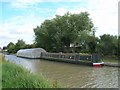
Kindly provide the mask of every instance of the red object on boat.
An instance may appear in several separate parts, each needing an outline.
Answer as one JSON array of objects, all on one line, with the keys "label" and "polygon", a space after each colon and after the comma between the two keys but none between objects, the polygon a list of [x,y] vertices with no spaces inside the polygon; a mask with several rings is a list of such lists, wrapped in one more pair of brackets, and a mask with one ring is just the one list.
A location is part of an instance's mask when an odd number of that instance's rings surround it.
[{"label": "red object on boat", "polygon": [[96,67],[102,67],[104,64],[104,62],[100,62],[102,63],[93,63],[93,66]]}]

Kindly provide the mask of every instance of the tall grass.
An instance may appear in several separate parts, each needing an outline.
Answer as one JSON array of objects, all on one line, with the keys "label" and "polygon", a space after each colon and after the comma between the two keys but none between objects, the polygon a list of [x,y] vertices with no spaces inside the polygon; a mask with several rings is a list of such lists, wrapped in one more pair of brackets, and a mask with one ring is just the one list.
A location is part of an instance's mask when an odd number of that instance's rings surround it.
[{"label": "tall grass", "polygon": [[3,55],[4,54],[0,53],[0,90],[2,89],[2,63]]},{"label": "tall grass", "polygon": [[46,81],[42,76],[40,77],[36,75],[32,74],[26,70],[21,67],[9,62],[5,61],[2,63],[2,88],[52,88],[52,84],[51,86],[50,82]]},{"label": "tall grass", "polygon": [[22,67],[19,66],[10,62],[3,60],[2,63],[2,88],[58,88],[58,86],[51,83],[45,79],[41,76],[36,75],[32,73],[31,73]]}]

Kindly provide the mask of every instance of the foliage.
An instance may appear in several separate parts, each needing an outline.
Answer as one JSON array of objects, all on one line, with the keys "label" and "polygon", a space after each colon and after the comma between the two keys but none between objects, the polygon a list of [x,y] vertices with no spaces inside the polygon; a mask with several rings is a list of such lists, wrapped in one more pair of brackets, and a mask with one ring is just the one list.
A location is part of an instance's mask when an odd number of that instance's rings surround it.
[{"label": "foliage", "polygon": [[26,44],[24,40],[23,42],[22,38],[21,40],[19,39],[15,45],[13,42],[11,42],[7,45],[7,49],[8,53],[15,53],[19,50],[22,49],[24,49],[27,48],[25,49],[30,48],[35,48],[36,47],[35,44]]},{"label": "foliage", "polygon": [[25,40],[24,42],[21,38],[21,40],[19,39],[15,45],[15,50],[17,51],[21,49],[25,48],[26,44],[25,45]]},{"label": "foliage", "polygon": [[41,47],[45,49],[50,52],[56,51],[54,52],[59,52],[64,50],[64,48],[69,47],[70,47],[70,44],[76,44],[80,38],[81,36],[82,38],[82,32],[87,32],[84,34],[89,35],[92,30],[93,26],[93,24],[90,18],[89,19],[89,14],[86,12],[82,12],[79,14],[70,14],[69,12],[67,13],[66,14],[62,16],[56,15],[56,18],[54,18],[50,20],[46,20],[40,25],[42,26],[37,26],[37,28],[34,28],[35,38],[35,42],[37,46],[37,47]]},{"label": "foliage", "polygon": [[36,47],[35,44],[26,44],[25,47],[25,49],[34,48]]},{"label": "foliage", "polygon": [[117,53],[119,59],[120,57],[120,35],[118,38],[118,46],[117,50],[118,54]]},{"label": "foliage", "polygon": [[[2,88],[54,88],[54,87],[54,85],[46,80],[41,76],[39,76],[29,72],[25,69],[12,63],[5,61],[3,61],[2,64],[2,70],[3,68],[2,73]],[[57,86],[55,86],[55,87],[59,87]]]},{"label": "foliage", "polygon": [[89,36],[89,38],[87,40],[88,49],[90,53],[94,53],[98,52],[97,49],[97,44],[99,43],[99,39],[98,38],[93,36]]},{"label": "foliage", "polygon": [[118,52],[118,40],[117,36],[109,35],[110,34],[105,34],[101,36],[100,37],[100,41],[99,45],[100,49],[99,47],[101,53],[103,53],[105,55],[116,55]]},{"label": "foliage", "polygon": [[13,42],[10,42],[7,46],[7,51],[10,53],[15,53],[15,46]]},{"label": "foliage", "polygon": [[[0,81],[3,81],[1,80],[2,78],[2,68],[1,70],[2,64],[0,64]],[[2,89],[2,82],[0,82],[0,90]],[[0,61],[0,63],[1,63],[1,62]]]},{"label": "foliage", "polygon": [[68,52],[93,53],[100,53],[104,55],[116,55],[120,56],[118,52],[120,52],[119,43],[120,45],[120,37],[115,36],[107,34],[102,35],[99,37],[95,37],[95,30],[96,32],[94,25],[89,17],[89,14],[86,12],[82,12],[78,14],[72,14],[68,12],[62,16],[56,15],[56,17],[50,20],[46,20],[39,26],[38,26],[32,30],[34,30],[35,38],[35,42],[32,44],[24,44],[26,43],[22,40],[17,40],[19,41],[15,44],[14,45],[11,41],[7,46],[7,49],[9,53],[16,53],[19,49],[26,48],[38,48],[36,47],[44,48],[46,51],[51,52]]}]

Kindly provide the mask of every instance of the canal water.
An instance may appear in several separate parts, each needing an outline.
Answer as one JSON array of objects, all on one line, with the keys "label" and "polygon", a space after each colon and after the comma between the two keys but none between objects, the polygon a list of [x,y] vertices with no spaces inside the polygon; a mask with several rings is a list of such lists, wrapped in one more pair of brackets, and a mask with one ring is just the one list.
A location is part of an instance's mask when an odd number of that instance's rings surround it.
[{"label": "canal water", "polygon": [[6,55],[5,58],[10,61],[17,64],[21,65],[25,68],[26,68],[32,72],[37,74],[40,75],[42,74],[45,78],[52,82],[54,82],[56,81],[62,85],[66,87],[75,88],[118,88],[118,68],[116,67],[109,67],[105,66],[97,68],[89,66],[79,65],[72,64],[59,62],[43,60],[39,59],[30,59],[20,58],[13,55]]}]

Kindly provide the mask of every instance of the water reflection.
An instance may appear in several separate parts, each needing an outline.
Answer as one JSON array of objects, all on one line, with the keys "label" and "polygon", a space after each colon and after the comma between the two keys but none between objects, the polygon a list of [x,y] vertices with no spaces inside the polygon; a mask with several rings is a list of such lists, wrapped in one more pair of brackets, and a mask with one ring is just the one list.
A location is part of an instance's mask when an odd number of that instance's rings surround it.
[{"label": "water reflection", "polygon": [[52,82],[55,80],[56,80],[63,85],[68,86],[66,87],[79,88],[79,87],[82,88],[117,88],[118,86],[118,68],[114,67],[105,67],[105,66],[101,68],[94,68],[94,67],[78,65],[65,63],[51,61],[35,59],[29,59],[19,58],[15,56],[11,55],[7,55],[6,58],[13,62],[21,65],[29,70],[30,70],[35,73],[40,74],[41,74],[46,78]]},{"label": "water reflection", "polygon": [[6,54],[5,59],[10,61],[11,62],[18,64],[32,72],[34,72],[35,69],[32,62],[28,59],[28,60],[23,58],[19,58],[13,55],[7,55]]}]

